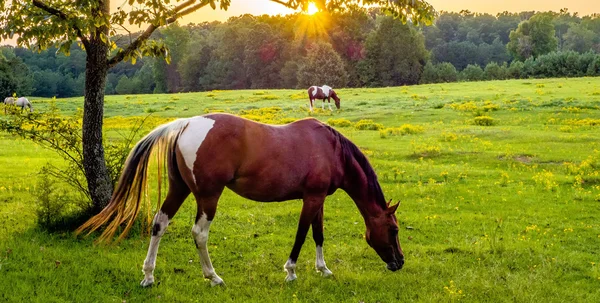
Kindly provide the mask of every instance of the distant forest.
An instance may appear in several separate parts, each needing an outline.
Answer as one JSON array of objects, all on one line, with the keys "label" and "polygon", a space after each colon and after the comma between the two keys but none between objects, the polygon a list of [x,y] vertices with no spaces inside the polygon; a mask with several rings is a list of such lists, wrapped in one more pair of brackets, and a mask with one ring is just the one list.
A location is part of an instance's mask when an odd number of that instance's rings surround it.
[{"label": "distant forest", "polygon": [[[424,83],[536,77],[568,77],[600,75],[600,14],[582,17],[567,11],[538,13],[532,12],[489,14],[442,12],[431,26],[417,26],[402,23],[380,13],[378,9],[355,8],[343,13],[318,13],[312,17],[301,13],[283,16],[255,16],[247,15],[231,18],[226,22],[208,22],[183,26],[175,24],[155,32],[154,38],[163,38],[170,50],[170,65],[162,58],[140,58],[134,63],[121,63],[109,71],[106,94],[139,94],[202,91],[221,89],[249,89],[298,88],[327,84],[334,87],[373,87],[406,85]],[[69,97],[83,95],[85,65],[85,53],[76,45],[67,57],[51,49],[40,53],[4,45],[0,53],[0,93],[4,96],[13,94],[46,97]],[[113,38],[118,42],[136,38],[133,34]]]}]

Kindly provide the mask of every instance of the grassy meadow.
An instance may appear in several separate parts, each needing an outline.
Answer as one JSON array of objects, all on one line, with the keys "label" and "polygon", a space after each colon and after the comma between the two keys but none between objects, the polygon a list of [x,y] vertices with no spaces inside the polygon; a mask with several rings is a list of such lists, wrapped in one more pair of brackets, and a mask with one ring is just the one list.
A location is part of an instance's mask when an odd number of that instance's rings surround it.
[{"label": "grassy meadow", "polygon": [[[204,278],[191,234],[196,208],[190,197],[172,222],[160,245],[155,273],[156,285],[147,289],[139,287],[149,238],[136,232],[115,246],[94,246],[94,236],[78,239],[71,233],[47,233],[36,226],[34,191],[39,168],[48,161],[61,165],[54,153],[25,140],[0,133],[0,301],[13,302],[403,302],[509,301],[514,302],[600,302],[600,78],[524,80],[443,84],[404,87],[345,89],[336,90],[343,101],[341,110],[319,110],[309,114],[305,90],[245,90],[163,95],[107,96],[105,110],[107,140],[117,138],[143,117],[151,114],[144,125],[147,129],[175,118],[222,111],[269,123],[284,123],[311,116],[333,125],[365,151],[377,173],[387,198],[402,201],[397,214],[400,226],[400,242],[407,258],[404,269],[391,273],[364,240],[364,224],[355,204],[340,190],[325,200],[325,259],[334,276],[323,279],[314,269],[315,249],[310,233],[298,260],[298,280],[286,284],[283,266],[293,245],[301,202],[257,203],[242,198],[227,190],[222,196],[209,238],[209,250],[215,269],[228,286],[212,288]],[[82,98],[55,100],[64,113],[72,113],[82,106]],[[50,100],[31,98],[37,111],[48,108]]]}]

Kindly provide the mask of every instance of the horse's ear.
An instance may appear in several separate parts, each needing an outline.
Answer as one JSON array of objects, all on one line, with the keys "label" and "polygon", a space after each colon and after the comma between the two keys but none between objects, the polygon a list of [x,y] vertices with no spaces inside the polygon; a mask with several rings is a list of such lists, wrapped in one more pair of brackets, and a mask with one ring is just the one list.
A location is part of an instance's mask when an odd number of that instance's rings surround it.
[{"label": "horse's ear", "polygon": [[388,206],[387,212],[390,214],[394,214],[399,206],[400,204],[400,202],[398,202],[398,203],[390,207]]},{"label": "horse's ear", "polygon": [[392,201],[392,199],[391,199],[386,203],[386,207],[389,208]]}]

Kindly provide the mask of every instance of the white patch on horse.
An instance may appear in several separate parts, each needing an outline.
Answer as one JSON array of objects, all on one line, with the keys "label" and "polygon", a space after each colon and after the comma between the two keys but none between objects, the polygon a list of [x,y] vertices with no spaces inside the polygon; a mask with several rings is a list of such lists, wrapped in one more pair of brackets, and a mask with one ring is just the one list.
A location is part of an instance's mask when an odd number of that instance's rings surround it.
[{"label": "white patch on horse", "polygon": [[169,223],[168,215],[163,212],[159,210],[159,211],[155,216],[153,222],[153,232],[145,261],[143,267],[142,273],[143,272],[145,276],[143,281],[141,282],[141,286],[146,287],[152,285],[154,282],[153,270],[155,269],[156,258],[161,237],[164,234]]},{"label": "white patch on horse", "polygon": [[313,97],[317,95],[318,91],[318,87],[316,86],[311,86],[312,89],[313,87],[312,95]]},{"label": "white patch on horse", "polygon": [[326,85],[325,85],[321,87],[322,90],[324,95],[326,96],[324,97],[328,97],[330,96],[330,92],[332,89],[332,88]]},{"label": "white patch on horse", "polygon": [[215,120],[200,116],[196,117],[190,118],[187,127],[181,135],[178,141],[178,146],[187,166],[190,169],[194,183],[196,182],[193,170],[194,165],[197,158],[197,152],[210,130],[214,126]]},{"label": "white patch on horse", "polygon": [[19,97],[16,101],[16,105],[19,106],[23,107],[28,103],[29,103],[28,99],[27,99],[24,97]]},{"label": "white patch on horse", "polygon": [[332,272],[328,269],[324,260],[323,250],[322,246],[316,246],[316,261],[315,266],[317,271],[323,273],[321,274],[325,277],[332,276]]},{"label": "white patch on horse", "polygon": [[30,101],[26,98],[24,97],[20,97],[14,101],[13,101],[19,108],[20,106],[22,111],[25,107],[28,107],[30,110],[30,112],[33,112],[33,108]]},{"label": "white patch on horse", "polygon": [[286,263],[284,265],[284,269],[287,273],[287,275],[285,279],[286,282],[290,282],[296,280],[297,278],[297,276],[295,272],[296,266],[296,262],[295,262],[290,259],[288,259]]},{"label": "white patch on horse", "polygon": [[211,286],[214,286],[224,284],[223,280],[216,274],[212,265],[207,248],[207,245],[211,221],[208,221],[205,213],[202,213],[199,220],[195,224],[192,229],[192,233],[197,246],[198,253],[200,258],[203,274],[205,278],[211,280]]}]

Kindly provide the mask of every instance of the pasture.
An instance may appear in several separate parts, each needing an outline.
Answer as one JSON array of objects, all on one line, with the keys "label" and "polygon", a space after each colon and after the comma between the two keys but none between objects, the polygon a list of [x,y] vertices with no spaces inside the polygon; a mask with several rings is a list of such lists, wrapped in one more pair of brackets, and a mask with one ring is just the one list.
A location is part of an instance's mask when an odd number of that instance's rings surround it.
[{"label": "pasture", "polygon": [[[309,233],[297,263],[298,280],[286,284],[283,266],[293,245],[301,202],[257,203],[241,198],[227,190],[221,198],[209,238],[209,251],[216,271],[228,286],[212,288],[203,277],[191,232],[196,210],[194,201],[186,201],[162,238],[155,272],[156,284],[149,289],[139,287],[149,238],[135,232],[115,246],[94,246],[94,235],[78,239],[71,233],[48,233],[36,227],[35,209],[36,173],[46,161],[61,164],[54,154],[27,141],[0,133],[0,301],[17,302],[199,302],[377,302],[434,301],[599,302],[600,294],[600,78],[520,80],[444,84],[386,88],[336,89],[341,99],[341,111],[322,110],[318,100],[315,113],[308,113],[308,99],[304,90],[246,90],[164,95],[107,96],[105,110],[105,124],[108,141],[132,126],[141,117],[152,114],[145,123],[147,129],[172,119],[219,111],[229,112],[259,121],[279,124],[310,116],[331,124],[362,149],[375,168],[387,199],[402,202],[397,214],[406,263],[402,271],[390,272],[364,239],[364,222],[352,200],[340,190],[325,201],[325,260],[335,276],[325,279],[314,271],[315,247]],[[82,98],[56,99],[56,104],[67,114],[82,106]],[[36,110],[48,109],[50,100],[30,98]]]}]

